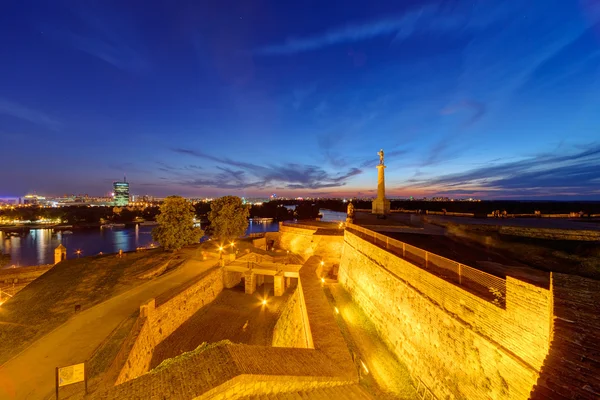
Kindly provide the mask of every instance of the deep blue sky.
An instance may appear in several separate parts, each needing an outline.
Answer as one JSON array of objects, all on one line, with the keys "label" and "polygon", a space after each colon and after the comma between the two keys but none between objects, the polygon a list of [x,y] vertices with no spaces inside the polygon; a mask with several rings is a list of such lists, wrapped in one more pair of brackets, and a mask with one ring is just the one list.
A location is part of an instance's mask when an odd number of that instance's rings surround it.
[{"label": "deep blue sky", "polygon": [[377,150],[385,148],[388,194],[402,196],[442,195],[499,198],[600,199],[600,5],[598,1],[558,0],[532,1],[300,1],[48,1],[3,0],[0,11],[0,196],[19,196],[32,191],[42,194],[82,193],[103,194],[110,191],[111,182],[126,174],[135,194],[204,196],[227,195],[372,195],[376,184]]}]

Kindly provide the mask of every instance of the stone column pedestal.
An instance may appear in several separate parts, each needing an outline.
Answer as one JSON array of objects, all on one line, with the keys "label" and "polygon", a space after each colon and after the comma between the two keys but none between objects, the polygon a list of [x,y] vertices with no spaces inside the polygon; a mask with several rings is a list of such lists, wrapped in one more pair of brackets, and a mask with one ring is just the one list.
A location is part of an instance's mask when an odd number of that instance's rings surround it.
[{"label": "stone column pedestal", "polygon": [[390,201],[385,198],[385,181],[384,170],[386,166],[382,164],[377,165],[378,173],[378,178],[377,197],[372,203],[372,214],[383,215],[389,214],[390,210]]}]

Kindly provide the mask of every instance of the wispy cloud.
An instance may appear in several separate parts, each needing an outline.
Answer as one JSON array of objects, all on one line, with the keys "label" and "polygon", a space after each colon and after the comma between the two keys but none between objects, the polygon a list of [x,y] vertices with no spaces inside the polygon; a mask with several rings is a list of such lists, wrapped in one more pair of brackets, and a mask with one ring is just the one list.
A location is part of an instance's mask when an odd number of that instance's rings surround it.
[{"label": "wispy cloud", "polygon": [[193,178],[180,182],[184,184],[199,187],[203,186],[234,189],[255,188],[262,189],[268,187],[280,186],[286,189],[317,189],[339,187],[344,186],[351,177],[361,174],[362,170],[358,168],[350,168],[340,173],[330,173],[317,166],[293,163],[273,164],[266,163],[261,165],[233,160],[225,157],[219,157],[207,154],[196,150],[183,148],[174,148],[173,152],[216,162],[219,172],[213,175],[203,174],[202,178]]},{"label": "wispy cloud", "polygon": [[40,111],[32,109],[6,99],[0,98],[0,114],[2,114],[44,126],[52,130],[59,130],[61,127],[61,123],[55,119]]},{"label": "wispy cloud", "polygon": [[265,55],[286,55],[317,50],[322,48],[341,44],[357,42],[386,36],[395,41],[405,40],[415,34],[425,32],[436,32],[440,33],[454,31],[458,29],[479,29],[494,21],[489,18],[484,18],[477,21],[470,21],[468,12],[464,10],[457,12],[447,13],[444,9],[437,6],[428,5],[407,11],[401,15],[377,19],[361,23],[349,24],[332,29],[312,36],[289,38],[282,43],[263,46],[254,50],[254,54]]},{"label": "wispy cloud", "polygon": [[71,13],[78,19],[77,30],[69,28],[70,24],[65,23],[57,24],[44,22],[40,24],[44,32],[44,36],[62,44],[67,45],[101,60],[121,70],[139,72],[147,70],[150,65],[147,58],[140,50],[140,40],[136,38],[134,21],[126,20],[121,14],[117,14],[98,7],[87,7],[80,9],[70,9]]},{"label": "wispy cloud", "polygon": [[486,112],[486,108],[485,104],[477,101],[471,100],[462,100],[464,101],[457,102],[450,105],[441,110],[441,115],[450,115],[465,112],[469,114],[468,118],[462,123],[462,127],[465,128],[469,127],[479,120],[484,116]]},{"label": "wispy cloud", "polygon": [[600,143],[594,143],[584,147],[573,148],[569,151],[558,154],[546,153],[533,156],[516,161],[495,164],[478,168],[463,172],[426,180],[413,179],[410,187],[429,188],[440,193],[460,192],[481,192],[494,193],[498,196],[517,195],[522,197],[535,196],[544,196],[575,195],[582,196],[596,194],[600,183]]}]

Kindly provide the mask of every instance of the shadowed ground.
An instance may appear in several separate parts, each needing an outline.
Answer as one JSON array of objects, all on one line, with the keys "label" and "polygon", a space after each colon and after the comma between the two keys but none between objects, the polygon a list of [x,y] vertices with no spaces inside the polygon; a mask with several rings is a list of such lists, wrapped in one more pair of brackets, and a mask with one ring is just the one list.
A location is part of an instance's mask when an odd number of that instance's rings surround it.
[{"label": "shadowed ground", "polygon": [[[211,303],[202,308],[155,348],[151,364],[152,369],[164,360],[195,349],[204,342],[212,343],[227,339],[235,343],[264,346],[271,346],[273,331],[282,308],[291,293],[292,287],[282,297],[273,297],[273,283],[269,282],[257,288],[256,292],[252,295],[245,294],[243,284],[231,289],[226,289]],[[269,302],[264,307],[261,302],[265,293]]]}]

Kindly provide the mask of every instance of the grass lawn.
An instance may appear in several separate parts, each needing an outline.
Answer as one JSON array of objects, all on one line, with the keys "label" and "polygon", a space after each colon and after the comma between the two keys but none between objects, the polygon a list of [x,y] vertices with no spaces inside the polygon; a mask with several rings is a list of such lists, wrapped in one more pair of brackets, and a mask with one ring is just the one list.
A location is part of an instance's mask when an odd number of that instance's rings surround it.
[{"label": "grass lawn", "polygon": [[14,297],[0,307],[0,365],[4,363],[39,338],[63,323],[75,313],[75,306],[79,305],[82,311],[147,281],[139,276],[164,264],[170,259],[169,269],[183,261],[180,253],[165,253],[158,249],[149,251],[126,253],[121,259],[114,254],[99,256],[85,257],[63,261],[27,286]]}]

